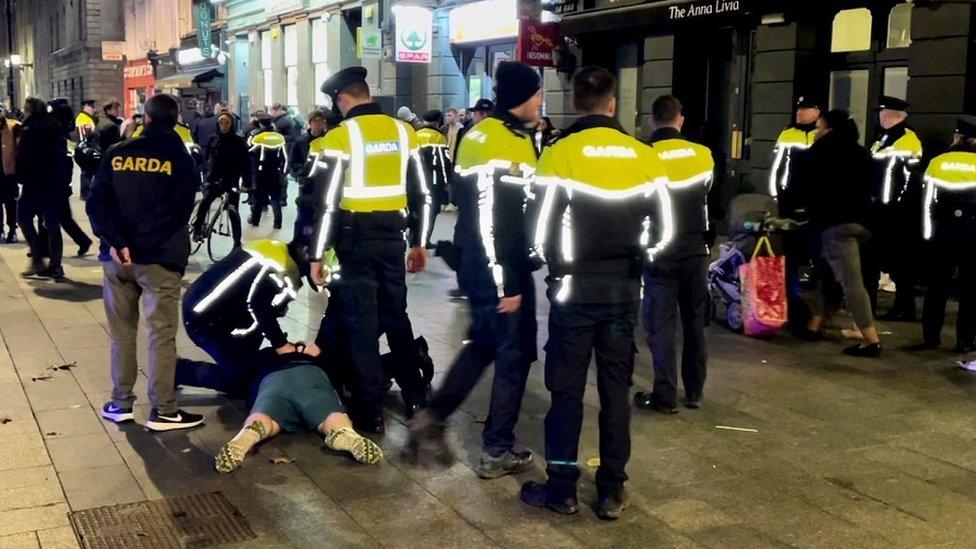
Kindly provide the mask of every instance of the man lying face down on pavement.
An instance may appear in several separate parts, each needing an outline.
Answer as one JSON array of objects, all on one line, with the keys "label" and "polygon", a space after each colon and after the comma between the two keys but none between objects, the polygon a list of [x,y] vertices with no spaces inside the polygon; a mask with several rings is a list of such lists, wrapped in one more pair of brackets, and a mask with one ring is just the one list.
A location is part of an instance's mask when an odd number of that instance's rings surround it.
[{"label": "man lying face down on pavement", "polygon": [[[278,322],[308,275],[307,247],[300,239],[288,244],[270,240],[259,240],[246,244],[212,266],[191,284],[183,299],[183,320],[189,338],[213,358],[215,362],[178,359],[175,377],[175,385],[209,388],[254,403],[258,387],[276,357],[294,353],[297,345],[289,341]],[[348,342],[336,322],[326,321],[316,341],[319,347],[327,350],[320,362],[338,393],[348,395],[355,391],[350,370]],[[426,340],[417,337],[417,348],[424,379],[429,383],[434,371]],[[380,358],[385,372],[395,372],[393,355],[388,353]],[[335,318],[334,306],[330,303],[329,316]],[[261,349],[266,340],[271,346]]]},{"label": "man lying face down on pavement", "polygon": [[355,460],[367,464],[376,464],[382,457],[382,451],[375,443],[356,432],[328,376],[317,361],[321,351],[314,344],[307,346],[297,342],[295,351],[274,356],[262,352],[262,357],[272,359],[263,368],[265,372],[260,378],[253,404],[240,432],[222,447],[215,458],[216,471],[227,473],[240,467],[249,451],[261,441],[276,436],[282,431],[314,430],[325,436],[325,445],[331,449],[350,453]]}]

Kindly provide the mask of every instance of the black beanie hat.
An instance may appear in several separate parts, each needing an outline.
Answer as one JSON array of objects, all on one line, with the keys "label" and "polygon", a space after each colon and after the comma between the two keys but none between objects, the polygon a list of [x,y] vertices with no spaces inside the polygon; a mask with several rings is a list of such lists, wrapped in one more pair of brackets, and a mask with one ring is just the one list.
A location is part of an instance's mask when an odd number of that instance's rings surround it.
[{"label": "black beanie hat", "polygon": [[541,88],[539,74],[532,68],[522,63],[513,61],[504,61],[499,63],[495,75],[496,107],[498,111],[507,111],[524,103],[534,95]]}]

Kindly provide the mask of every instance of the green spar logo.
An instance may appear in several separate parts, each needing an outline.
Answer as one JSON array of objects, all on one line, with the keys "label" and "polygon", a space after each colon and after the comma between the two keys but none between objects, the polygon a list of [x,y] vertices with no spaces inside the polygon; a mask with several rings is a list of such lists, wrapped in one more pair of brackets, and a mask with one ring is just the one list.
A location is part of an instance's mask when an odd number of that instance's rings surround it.
[{"label": "green spar logo", "polygon": [[429,39],[428,33],[421,29],[412,28],[414,29],[408,29],[403,33],[401,33],[401,42],[409,51],[419,51],[423,49]]}]

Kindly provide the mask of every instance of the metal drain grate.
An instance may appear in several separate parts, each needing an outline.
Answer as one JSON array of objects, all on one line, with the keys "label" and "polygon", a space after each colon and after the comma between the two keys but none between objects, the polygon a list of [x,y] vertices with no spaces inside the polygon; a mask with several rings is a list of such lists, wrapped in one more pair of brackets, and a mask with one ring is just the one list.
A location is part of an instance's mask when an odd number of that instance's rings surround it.
[{"label": "metal drain grate", "polygon": [[102,507],[72,512],[69,517],[83,547],[90,549],[164,548],[196,548],[248,540],[256,537],[243,515],[218,492],[167,499]]}]

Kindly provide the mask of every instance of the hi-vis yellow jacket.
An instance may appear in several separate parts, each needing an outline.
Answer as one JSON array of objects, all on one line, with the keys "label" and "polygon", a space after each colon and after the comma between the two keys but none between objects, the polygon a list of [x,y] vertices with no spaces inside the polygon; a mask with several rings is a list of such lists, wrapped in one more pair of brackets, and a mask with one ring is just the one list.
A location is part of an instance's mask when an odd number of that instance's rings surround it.
[{"label": "hi-vis yellow jacket", "polygon": [[82,111],[76,115],[75,121],[75,125],[79,141],[83,141],[96,130],[96,122],[94,117],[86,112]]},{"label": "hi-vis yellow jacket", "polygon": [[[179,136],[189,152],[193,152],[193,150],[197,148],[196,144],[193,139],[191,131],[189,127],[181,123],[177,123],[174,127],[174,130]],[[144,133],[145,125],[140,123],[137,128],[133,132],[131,137],[133,138],[141,136]]]},{"label": "hi-vis yellow jacket", "polygon": [[432,191],[436,189],[442,189],[447,186],[452,168],[448,155],[448,146],[446,137],[437,129],[429,127],[425,127],[417,130],[420,153],[428,183]]},{"label": "hi-vis yellow jacket", "polygon": [[474,287],[468,289],[470,299],[522,295],[521,281],[530,270],[526,229],[526,199],[531,190],[537,158],[532,138],[517,119],[506,114],[504,119],[496,117],[486,118],[467,131],[458,146],[455,170],[460,176],[457,182],[458,220],[455,229],[455,244],[464,249],[463,260],[466,265],[476,263],[484,266],[483,272],[471,274]]},{"label": "hi-vis yellow jacket", "polygon": [[266,173],[278,175],[286,173],[288,162],[286,140],[283,135],[271,129],[267,129],[248,138],[247,143],[249,150],[256,166],[255,177],[259,177]]},{"label": "hi-vis yellow jacket", "polygon": [[882,204],[888,204],[894,201],[900,201],[906,190],[911,176],[911,170],[917,165],[922,154],[922,145],[915,132],[907,128],[902,123],[884,132],[878,140],[871,146],[871,152],[877,166],[878,178],[874,186],[875,199]]},{"label": "hi-vis yellow jacket", "polygon": [[815,139],[815,132],[813,128],[807,129],[791,125],[781,132],[773,149],[774,159],[769,174],[769,192],[772,197],[778,197],[780,193],[788,188],[791,175],[791,167],[798,152],[802,152],[811,146]]},{"label": "hi-vis yellow jacket", "polygon": [[675,222],[675,240],[665,254],[672,257],[707,254],[707,248],[704,244],[704,233],[709,230],[709,220],[707,198],[714,176],[714,163],[711,152],[707,147],[687,140],[676,130],[669,128],[661,128],[652,135],[652,145],[654,152],[663,163],[668,176],[668,189],[671,195]]},{"label": "hi-vis yellow jacket", "polygon": [[[309,178],[316,180],[316,191],[319,195],[315,234],[313,242],[313,257],[322,257],[335,238],[334,227],[341,212],[347,212],[360,216],[370,216],[378,220],[399,217],[401,226],[405,217],[408,234],[411,246],[425,245],[430,223],[430,195],[419,157],[419,145],[416,133],[410,126],[383,113],[378,104],[372,103],[351,109],[340,126],[311,142]],[[392,212],[398,216],[382,215]]]},{"label": "hi-vis yellow jacket", "polygon": [[926,185],[923,212],[923,236],[930,240],[938,230],[938,223],[940,219],[960,218],[964,215],[972,216],[976,215],[976,152],[961,150],[954,150],[931,159],[924,175],[924,181]]},{"label": "hi-vis yellow jacket", "polygon": [[[549,263],[550,298],[558,302],[589,303],[619,303],[639,300],[640,276],[643,265],[652,261],[672,238],[674,230],[666,169],[655,150],[626,134],[614,118],[593,115],[581,118],[550,146],[543,151],[536,174],[536,183],[544,192],[533,243],[533,255]],[[661,235],[652,244],[652,232]]]}]

